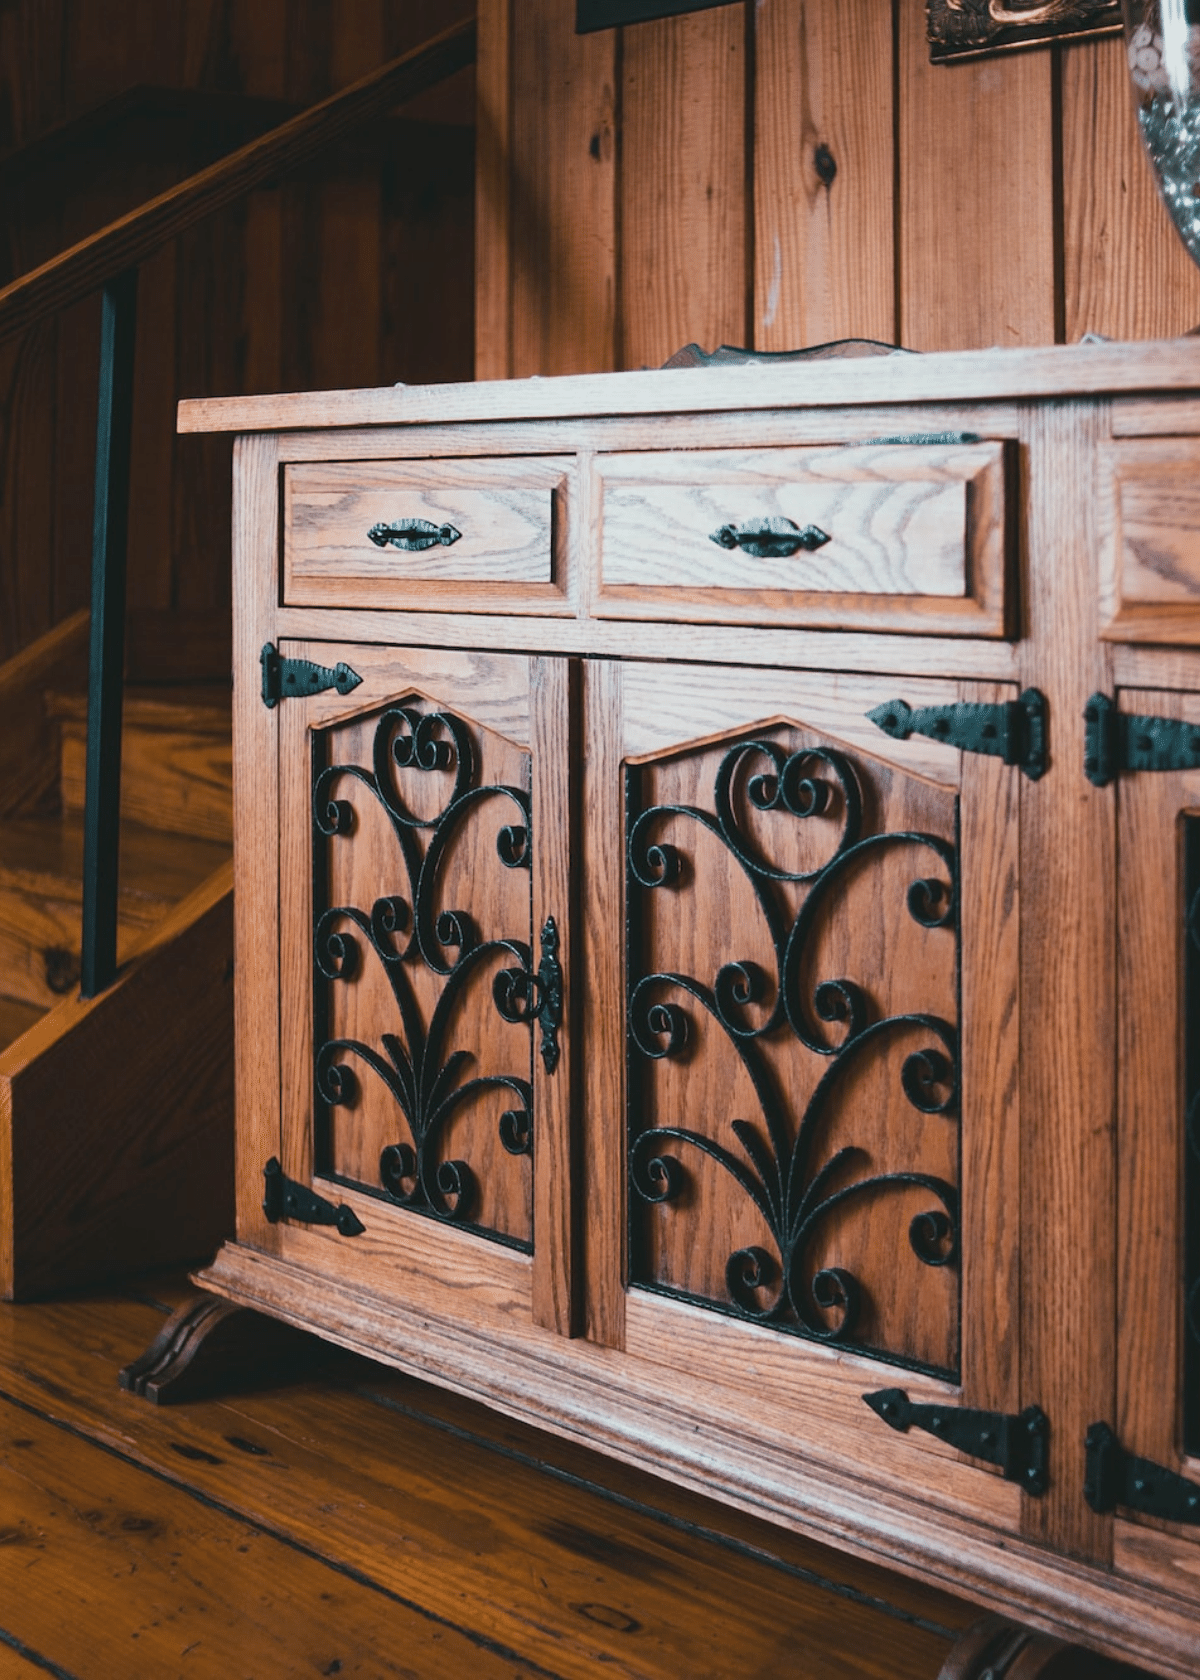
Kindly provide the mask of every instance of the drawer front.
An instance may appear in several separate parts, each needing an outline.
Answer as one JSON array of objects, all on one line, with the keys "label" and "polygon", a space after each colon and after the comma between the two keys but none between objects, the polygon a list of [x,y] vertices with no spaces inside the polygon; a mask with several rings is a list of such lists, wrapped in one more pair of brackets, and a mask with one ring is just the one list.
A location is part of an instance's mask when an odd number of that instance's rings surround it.
[{"label": "drawer front", "polygon": [[1102,610],[1106,623],[1104,634],[1113,640],[1200,643],[1200,438],[1178,437],[1119,442],[1104,456],[1101,495],[1109,515],[1109,535],[1102,584]]},{"label": "drawer front", "polygon": [[478,611],[552,611],[566,606],[555,550],[556,531],[563,531],[569,458],[521,457],[508,459],[465,459],[294,463],[284,468],[284,601],[293,605],[471,609]]},{"label": "drawer front", "polygon": [[1004,634],[1005,514],[1003,443],[986,442],[631,454],[600,457],[597,462],[602,525],[597,613],[607,617],[679,617],[719,622],[766,623],[987,635]]}]

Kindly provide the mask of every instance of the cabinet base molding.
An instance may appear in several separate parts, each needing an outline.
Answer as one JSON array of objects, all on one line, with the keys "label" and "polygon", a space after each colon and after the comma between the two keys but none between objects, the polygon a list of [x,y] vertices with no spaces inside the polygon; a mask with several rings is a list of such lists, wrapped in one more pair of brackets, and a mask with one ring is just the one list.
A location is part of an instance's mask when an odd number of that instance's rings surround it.
[{"label": "cabinet base molding", "polygon": [[159,1405],[188,1402],[275,1383],[299,1374],[320,1359],[325,1351],[322,1342],[290,1325],[219,1297],[198,1293],[174,1311],[142,1355],[119,1372],[119,1387]]},{"label": "cabinet base molding", "polygon": [[[359,1293],[340,1281],[246,1246],[228,1243],[193,1281],[229,1302],[318,1334],[332,1343],[453,1391],[694,1491],[1031,1623],[1046,1660],[1078,1638],[1089,1641],[1084,1668],[1011,1668],[1004,1680],[1066,1680],[1075,1673],[1097,1676],[1095,1652],[1154,1669],[1173,1680],[1195,1680],[1195,1608],[1182,1598],[1138,1584],[1136,1618],[1130,1616],[1130,1583],[976,1523],[947,1523],[937,1505],[898,1499],[876,1485],[800,1455],[782,1461],[776,1440],[756,1440],[737,1413],[721,1424],[719,1407],[689,1409],[662,1381],[662,1370],[613,1350],[532,1328],[476,1328]],[[945,1668],[942,1680],[952,1680],[960,1671]]]}]

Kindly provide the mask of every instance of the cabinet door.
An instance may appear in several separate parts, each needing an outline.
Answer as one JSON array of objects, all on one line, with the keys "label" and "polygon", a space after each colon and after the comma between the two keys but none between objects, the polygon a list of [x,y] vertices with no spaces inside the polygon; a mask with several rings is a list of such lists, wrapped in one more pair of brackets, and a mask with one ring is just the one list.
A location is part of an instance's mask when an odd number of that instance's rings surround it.
[{"label": "cabinet door", "polygon": [[916,706],[1016,698],[1006,687],[809,673],[588,665],[587,853],[605,860],[603,885],[590,881],[588,1068],[622,1067],[623,1077],[599,1090],[586,1157],[605,1162],[589,1192],[589,1304],[593,1333],[660,1367],[685,1404],[834,1470],[850,1465],[900,1487],[936,1485],[938,1501],[1008,1526],[1018,1519],[1018,1487],[921,1429],[894,1433],[864,1403],[864,1394],[902,1386],[911,1400],[1013,1413],[1024,1402],[1018,1373],[1017,809],[1022,778],[1017,769],[919,736],[892,741],[865,714],[898,697]]},{"label": "cabinet door", "polygon": [[321,1214],[295,1192],[274,1229],[281,1255],[391,1301],[472,1323],[533,1321],[568,1333],[572,1298],[569,1204],[569,961],[569,668],[563,660],[311,643],[283,645],[279,652],[330,667],[344,661],[361,680],[345,696],[333,691],[280,704],[281,1149],[282,1174],[317,1193],[333,1212]]},{"label": "cabinet door", "polygon": [[[1118,1396],[1112,1427],[1123,1452],[1148,1460],[1195,1487],[1175,1490],[1200,1505],[1200,770],[1134,770],[1116,777],[1118,820]],[[1114,1560],[1118,1568],[1196,1598],[1200,1573],[1200,1527],[1161,1520],[1125,1503],[1140,1490],[1115,1484]],[[1181,720],[1200,729],[1200,694],[1125,689],[1118,697],[1122,713]],[[1143,1491],[1157,1491],[1157,1479],[1150,1475]]]}]

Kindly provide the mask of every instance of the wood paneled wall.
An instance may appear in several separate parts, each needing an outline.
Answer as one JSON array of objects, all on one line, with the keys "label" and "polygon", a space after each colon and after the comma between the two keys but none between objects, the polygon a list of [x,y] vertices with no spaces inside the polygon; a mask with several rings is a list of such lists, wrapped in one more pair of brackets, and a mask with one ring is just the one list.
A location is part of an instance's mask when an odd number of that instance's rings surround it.
[{"label": "wood paneled wall", "polygon": [[[130,554],[130,608],[220,619],[229,602],[230,461],[228,440],[175,437],[174,408],[179,396],[471,378],[473,348],[474,94],[468,81],[422,109],[433,122],[391,121],[338,151],[323,164],[202,224],[145,264],[140,273]],[[0,20],[0,285],[251,136],[205,119],[203,95],[279,103],[258,113],[253,132],[346,84],[472,11],[471,0],[3,0]],[[0,346],[0,660],[88,600],[99,303],[95,298]],[[30,143],[139,84],[182,91],[179,113],[117,126],[32,171],[20,162]]]},{"label": "wood paneled wall", "polygon": [[738,0],[722,8],[577,38],[571,0],[480,0],[477,376],[502,377],[657,365],[689,341],[783,350],[849,336],[873,337],[921,350],[1076,340],[1089,331],[1120,338],[1168,336],[1200,325],[1200,280],[1161,207],[1137,137],[1119,38],[936,68],[929,63],[924,0]]}]

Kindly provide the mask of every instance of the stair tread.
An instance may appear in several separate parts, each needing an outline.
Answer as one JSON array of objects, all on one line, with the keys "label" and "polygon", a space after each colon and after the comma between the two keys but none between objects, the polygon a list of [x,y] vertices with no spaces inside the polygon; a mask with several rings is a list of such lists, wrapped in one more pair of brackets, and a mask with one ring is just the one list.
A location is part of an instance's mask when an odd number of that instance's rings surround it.
[{"label": "stair tread", "polygon": [[0,1052],[6,1048],[44,1016],[45,1011],[37,1005],[14,999],[0,997]]},{"label": "stair tread", "polygon": [[[125,726],[221,735],[228,734],[231,726],[231,693],[228,685],[188,685],[177,687],[127,687],[124,692],[123,721]],[[87,699],[86,693],[50,691],[45,696],[46,713],[52,719],[86,725]]]},{"label": "stair tread", "polygon": [[[140,900],[148,911],[176,902],[221,865],[229,856],[229,846],[219,841],[176,834],[123,821],[120,845],[120,881],[123,914],[135,913]],[[81,818],[25,818],[0,823],[0,884],[38,895],[80,898],[83,869],[83,824]]]}]

